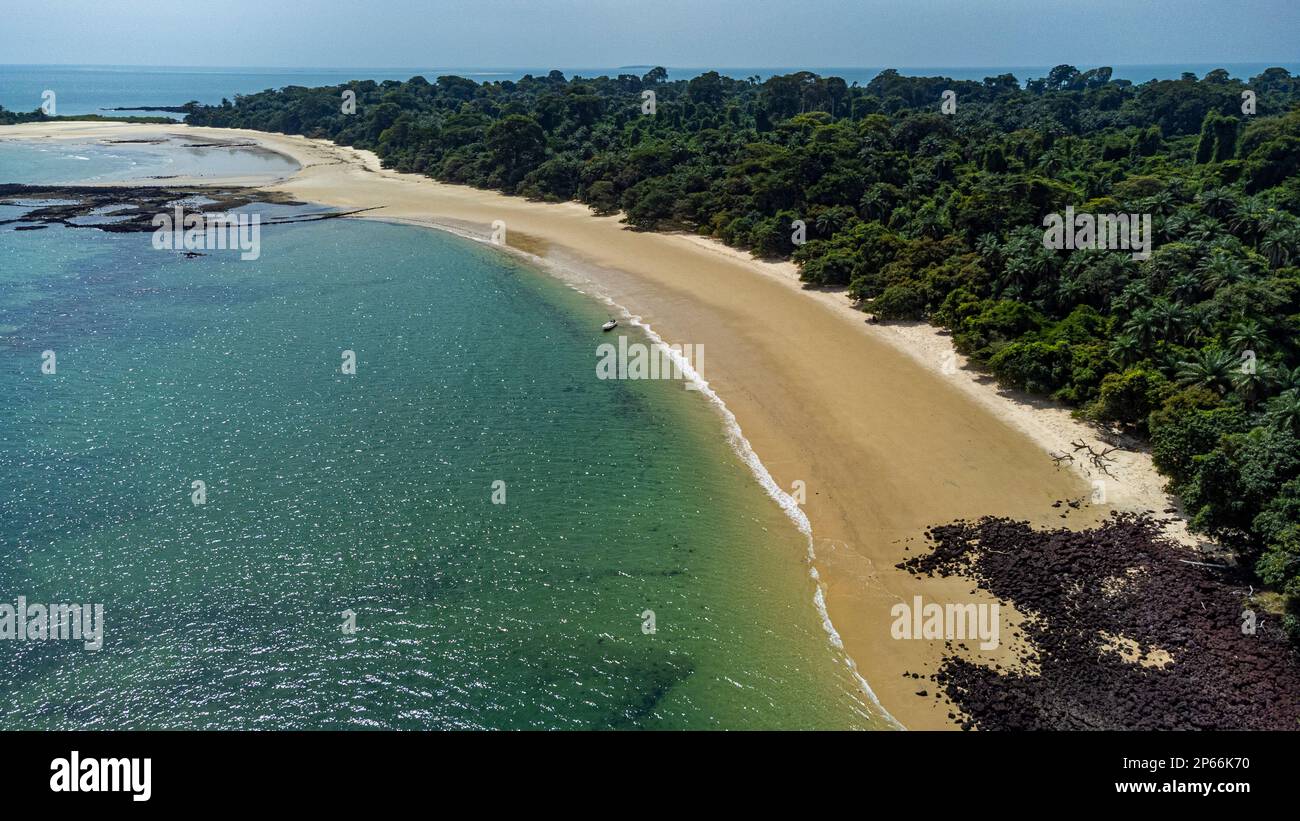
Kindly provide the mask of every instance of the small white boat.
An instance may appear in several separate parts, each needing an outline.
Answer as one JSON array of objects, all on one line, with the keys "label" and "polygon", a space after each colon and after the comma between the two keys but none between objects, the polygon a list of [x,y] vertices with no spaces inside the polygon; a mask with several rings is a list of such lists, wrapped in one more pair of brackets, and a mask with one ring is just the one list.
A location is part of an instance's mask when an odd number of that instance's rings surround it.
[{"label": "small white boat", "polygon": [[611,319],[602,325],[602,331],[605,332],[611,331],[613,329],[618,325],[617,320]]}]

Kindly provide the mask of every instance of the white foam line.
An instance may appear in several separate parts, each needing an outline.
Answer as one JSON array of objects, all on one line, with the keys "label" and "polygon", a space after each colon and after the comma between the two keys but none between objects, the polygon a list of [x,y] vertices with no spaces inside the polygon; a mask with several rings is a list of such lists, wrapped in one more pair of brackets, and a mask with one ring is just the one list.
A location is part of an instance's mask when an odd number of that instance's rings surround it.
[{"label": "white foam line", "polygon": [[810,520],[794,498],[778,485],[745,436],[733,412],[694,368],[688,358],[679,351],[672,349],[650,325],[607,296],[601,295],[602,300],[621,311],[632,325],[640,328],[653,343],[668,354],[690,381],[690,387],[706,397],[723,418],[729,444],[747,465],[761,486],[806,537],[809,573],[815,584],[813,600],[831,644],[837,649],[861,688],[881,715],[899,729],[905,729],[883,706],[869,684],[859,671],[855,662],[845,649],[841,638],[831,620],[825,601],[825,590],[814,562],[816,558],[813,535]]},{"label": "white foam line", "polygon": [[[813,600],[831,644],[837,650],[861,689],[881,716],[897,729],[906,730],[904,726],[884,708],[876,694],[844,647],[843,641],[831,620],[825,601],[825,589],[814,563],[816,558],[811,523],[797,501],[778,485],[745,436],[735,416],[720,397],[694,368],[688,358],[680,351],[674,351],[650,325],[605,294],[594,294],[597,298],[621,312],[623,318],[643,332],[655,346],[666,352],[688,380],[688,388],[702,394],[722,416],[729,444],[749,468],[762,487],[806,538],[809,574],[815,585]],[[497,243],[469,231],[437,223],[415,222],[422,225],[432,225],[449,233],[510,252],[545,270],[552,272],[576,290],[585,293],[562,275],[567,271],[551,261],[510,246]]]}]

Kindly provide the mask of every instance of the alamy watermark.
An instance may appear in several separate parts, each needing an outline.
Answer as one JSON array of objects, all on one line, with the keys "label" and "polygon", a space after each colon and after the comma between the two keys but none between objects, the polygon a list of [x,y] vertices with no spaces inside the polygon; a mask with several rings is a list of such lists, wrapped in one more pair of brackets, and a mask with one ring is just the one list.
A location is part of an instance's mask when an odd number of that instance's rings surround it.
[{"label": "alamy watermark", "polygon": [[598,379],[666,379],[687,380],[687,389],[691,388],[695,377],[702,377],[704,350],[703,344],[667,345],[663,344],[629,343],[626,336],[619,336],[617,346],[611,343],[603,343],[597,347],[596,375]]},{"label": "alamy watermark", "polygon": [[78,750],[72,750],[67,758],[59,757],[52,760],[50,765],[51,775],[49,785],[51,792],[121,792],[130,793],[134,802],[148,801],[151,797],[151,758],[81,758]]},{"label": "alamy watermark", "polygon": [[260,256],[260,214],[186,212],[182,206],[177,205],[173,214],[159,213],[150,220],[155,229],[152,238],[152,247],[156,250],[198,251],[207,250],[239,250],[241,260],[257,260]]},{"label": "alamy watermark", "polygon": [[912,640],[917,639],[954,641],[979,640],[981,650],[993,650],[999,646],[1000,624],[998,604],[974,603],[956,604],[923,603],[922,596],[914,596],[912,605],[900,602],[891,608],[890,614],[894,619],[891,629],[891,636],[897,640]]},{"label": "alamy watermark", "polygon": [[104,617],[102,604],[28,604],[25,596],[18,596],[16,606],[6,602],[0,603],[0,640],[28,641],[81,640],[85,650],[99,651],[103,644]]},{"label": "alamy watermark", "polygon": [[1133,259],[1143,260],[1149,257],[1152,245],[1152,214],[1076,214],[1072,206],[1067,206],[1064,216],[1052,212],[1043,219],[1044,232],[1043,243],[1045,248],[1055,250],[1093,249],[1131,250]]}]

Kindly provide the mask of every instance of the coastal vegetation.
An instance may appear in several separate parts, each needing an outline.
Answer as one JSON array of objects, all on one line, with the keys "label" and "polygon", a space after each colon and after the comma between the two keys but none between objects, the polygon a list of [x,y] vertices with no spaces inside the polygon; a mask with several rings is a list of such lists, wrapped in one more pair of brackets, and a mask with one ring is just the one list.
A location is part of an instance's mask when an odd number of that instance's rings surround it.
[{"label": "coastal vegetation", "polygon": [[[975,82],[883,72],[864,87],[807,72],[741,81],[712,72],[673,82],[660,67],[640,76],[566,78],[562,73],[482,84],[454,76],[268,91],[192,110],[188,123],[300,134],[372,150],[391,168],[546,201],[580,200],[599,214],[619,213],[637,230],[692,230],[766,257],[794,259],[809,286],[841,288],[881,320],[924,320],[950,330],[956,348],[1007,386],[1055,398],[1102,426],[1150,441],[1154,459],[1198,529],[1234,549],[1260,580],[1289,599],[1288,630],[1300,638],[1300,116],[1300,79],[1277,67],[1243,81],[1222,70],[1139,84],[1113,79],[1109,67],[1081,71],[1065,64],[1023,84],[1008,73]],[[1043,218],[1066,209],[1151,216],[1155,234],[1148,258],[1110,250],[1049,251],[1043,244]],[[800,219],[808,241],[796,244]]]},{"label": "coastal vegetation", "polygon": [[[21,113],[9,111],[0,106],[0,125],[11,125],[36,122],[84,121],[99,122],[120,122],[150,124],[159,124],[176,123],[175,119],[159,116],[105,116],[94,114],[88,114],[65,116],[50,116],[38,109],[32,112]],[[164,110],[177,110],[175,107]]]}]

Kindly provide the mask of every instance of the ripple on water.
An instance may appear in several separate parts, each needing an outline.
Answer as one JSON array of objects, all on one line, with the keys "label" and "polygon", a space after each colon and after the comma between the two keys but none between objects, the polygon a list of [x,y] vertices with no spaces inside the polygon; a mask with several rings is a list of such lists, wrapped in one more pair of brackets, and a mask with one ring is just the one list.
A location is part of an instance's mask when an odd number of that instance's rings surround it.
[{"label": "ripple on water", "polygon": [[[104,603],[107,624],[105,649],[93,654],[64,642],[12,643],[0,657],[2,727],[878,727],[820,623],[806,569],[804,541],[727,443],[719,416],[678,384],[599,381],[594,374],[604,308],[520,264],[461,239],[403,226],[336,221],[265,228],[258,262],[215,254],[191,260],[149,250],[147,237],[61,229],[3,236],[7,251],[30,264],[6,267],[0,319],[15,329],[0,345],[0,402],[0,591],[25,591],[32,600]],[[58,351],[57,374],[39,374],[40,351]],[[357,374],[339,371],[345,349],[357,353]],[[191,504],[195,480],[206,483],[206,505]],[[356,615],[357,632],[343,632],[345,610]],[[504,482],[505,504],[491,501],[497,481]]]}]

